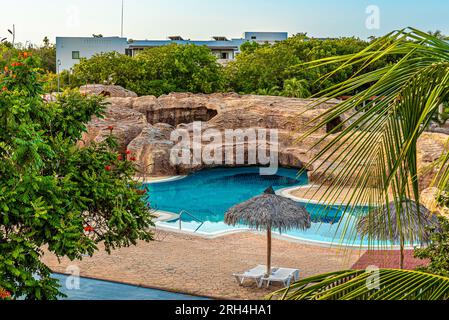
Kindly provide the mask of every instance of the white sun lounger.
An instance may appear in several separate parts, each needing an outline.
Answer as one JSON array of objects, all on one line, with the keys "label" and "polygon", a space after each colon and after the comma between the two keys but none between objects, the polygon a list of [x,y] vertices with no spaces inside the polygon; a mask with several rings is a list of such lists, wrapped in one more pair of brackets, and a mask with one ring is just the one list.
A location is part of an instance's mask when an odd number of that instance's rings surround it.
[{"label": "white sun lounger", "polygon": [[263,283],[262,278],[264,277],[268,267],[261,265],[258,266],[242,274],[233,274],[240,286],[246,281],[244,280],[250,279],[255,281],[258,287],[261,287]]},{"label": "white sun lounger", "polygon": [[280,282],[286,287],[290,286],[291,282],[299,280],[299,272],[301,272],[297,269],[279,268],[273,272],[271,276],[267,277],[263,277],[261,281],[263,283],[265,280],[267,283],[267,287],[269,287],[272,282]]}]

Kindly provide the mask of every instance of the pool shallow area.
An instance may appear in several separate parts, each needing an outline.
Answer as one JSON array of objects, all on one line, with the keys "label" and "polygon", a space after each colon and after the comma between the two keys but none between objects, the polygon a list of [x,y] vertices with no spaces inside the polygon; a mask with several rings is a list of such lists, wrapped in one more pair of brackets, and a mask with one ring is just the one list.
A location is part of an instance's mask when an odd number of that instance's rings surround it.
[{"label": "pool shallow area", "polygon": [[[263,193],[265,189],[271,186],[277,191],[291,187],[307,185],[308,181],[307,175],[298,176],[298,170],[281,168],[275,176],[266,176],[260,175],[260,169],[255,167],[246,168],[224,168],[204,170],[190,175],[180,180],[149,184],[149,202],[153,209],[179,214],[186,210],[188,214],[182,215],[182,230],[208,235],[214,235],[237,230],[248,230],[247,226],[243,225],[232,227],[224,224],[224,216],[227,210],[233,206]],[[318,204],[298,203],[298,205],[305,205],[312,218],[312,227],[307,231],[295,230],[290,231],[282,235],[296,239],[327,244],[331,243],[352,246],[366,246],[371,244],[357,236],[355,226],[358,216],[364,213],[364,208],[359,208],[352,214],[345,214],[342,218],[342,209],[335,207],[325,210],[325,206]],[[179,218],[170,221],[158,222],[158,226],[175,229],[179,229]],[[388,246],[388,242],[381,244]]]},{"label": "pool shallow area", "polygon": [[117,283],[85,278],[80,278],[79,289],[71,290],[67,289],[67,279],[70,285],[72,283],[68,276],[59,274],[53,274],[52,277],[58,280],[61,287],[61,292],[67,296],[61,300],[208,300],[205,298],[197,297],[178,293],[174,293],[165,291],[145,288],[128,285]]}]

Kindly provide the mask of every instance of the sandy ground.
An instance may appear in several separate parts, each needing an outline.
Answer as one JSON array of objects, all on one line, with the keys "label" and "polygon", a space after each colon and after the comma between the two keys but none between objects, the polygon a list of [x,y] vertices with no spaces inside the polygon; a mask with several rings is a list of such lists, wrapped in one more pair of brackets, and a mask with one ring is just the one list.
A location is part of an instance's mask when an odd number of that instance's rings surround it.
[{"label": "sandy ground", "polygon": [[[126,283],[165,290],[224,299],[260,299],[277,288],[265,289],[259,289],[250,282],[241,288],[231,274],[238,272],[242,272],[258,265],[266,263],[266,236],[248,232],[233,234],[213,239],[190,235],[161,231],[156,231],[156,241],[149,243],[142,242],[134,247],[119,249],[109,255],[101,250],[91,258],[86,258],[81,262],[77,261],[73,262],[63,259],[60,264],[57,258],[47,253],[42,260],[56,272],[65,273],[67,266],[76,265],[80,268],[82,276]],[[300,269],[302,278],[326,272],[348,269],[366,252],[357,250],[334,249],[275,239],[273,239],[273,266],[296,268]]]}]

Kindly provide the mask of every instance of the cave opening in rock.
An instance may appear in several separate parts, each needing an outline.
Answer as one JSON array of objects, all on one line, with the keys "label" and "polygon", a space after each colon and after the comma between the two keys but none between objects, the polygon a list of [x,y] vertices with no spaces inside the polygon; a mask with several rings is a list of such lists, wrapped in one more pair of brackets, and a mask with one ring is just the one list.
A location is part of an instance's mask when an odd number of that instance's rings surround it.
[{"label": "cave opening in rock", "polygon": [[187,109],[185,108],[165,108],[147,112],[147,122],[153,125],[159,123],[164,123],[169,124],[173,126],[177,126],[181,124],[187,124],[198,121],[207,122],[218,115],[218,111],[204,107],[200,107],[198,108]]},{"label": "cave opening in rock", "polygon": [[[341,132],[343,128],[338,126],[340,126],[342,123],[342,121],[340,117],[334,119],[328,123],[327,122],[326,128],[326,132],[329,133],[336,133]],[[338,127],[339,127],[337,130],[334,130]]]}]

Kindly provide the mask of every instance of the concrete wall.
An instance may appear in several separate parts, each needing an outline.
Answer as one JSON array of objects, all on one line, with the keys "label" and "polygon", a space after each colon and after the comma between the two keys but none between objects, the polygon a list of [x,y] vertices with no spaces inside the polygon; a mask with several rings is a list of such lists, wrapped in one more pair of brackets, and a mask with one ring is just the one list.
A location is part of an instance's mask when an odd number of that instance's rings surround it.
[{"label": "concrete wall", "polygon": [[104,52],[111,52],[116,51],[124,54],[127,47],[128,47],[127,38],[112,37],[96,38],[88,37],[84,38],[80,37],[56,37],[56,62],[60,61],[59,71],[70,70],[75,64],[79,63],[79,59],[72,59],[72,53],[79,50],[81,58],[89,58],[96,54]]}]

